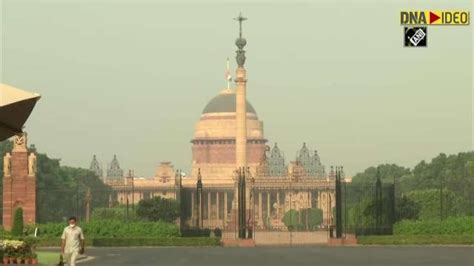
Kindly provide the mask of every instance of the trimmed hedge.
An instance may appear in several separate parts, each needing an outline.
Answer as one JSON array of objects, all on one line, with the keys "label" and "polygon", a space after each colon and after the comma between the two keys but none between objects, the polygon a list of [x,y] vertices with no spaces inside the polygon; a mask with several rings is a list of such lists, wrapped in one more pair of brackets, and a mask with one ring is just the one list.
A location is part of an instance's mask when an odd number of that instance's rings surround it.
[{"label": "trimmed hedge", "polygon": [[193,228],[187,228],[181,230],[181,236],[184,237],[210,237],[211,231],[210,229],[206,228],[207,229]]},{"label": "trimmed hedge", "polygon": [[362,236],[357,238],[358,244],[367,245],[474,245],[474,236],[470,235],[395,235],[391,236]]},{"label": "trimmed hedge", "polygon": [[[178,237],[164,238],[166,237],[158,238],[149,237],[139,238],[132,237],[130,238],[122,237],[112,238],[100,237],[95,238],[86,238],[86,246],[103,247],[119,247],[142,246],[219,246],[219,238],[207,237],[188,237],[184,238]],[[37,246],[40,247],[59,247],[61,242],[60,238],[48,237],[42,237],[38,239]]]},{"label": "trimmed hedge", "polygon": [[463,217],[450,217],[442,221],[438,220],[423,220],[419,221],[405,220],[395,224],[394,229],[394,234],[397,235],[467,235],[474,236],[474,216],[465,216]]},{"label": "trimmed hedge", "polygon": [[185,238],[174,237],[172,238],[96,238],[92,240],[92,245],[98,247],[118,247],[141,246],[219,246],[220,242],[219,238],[213,238],[197,237],[193,238],[189,237]]},{"label": "trimmed hedge", "polygon": [[[78,225],[83,229],[86,238],[103,237],[176,237],[180,236],[179,227],[175,224],[167,223],[158,221],[158,222],[135,221],[131,222],[126,222],[115,220],[96,220],[88,223],[82,223]],[[39,229],[39,236],[55,237],[59,238],[67,224],[63,223],[47,223],[49,224],[38,225]]]}]

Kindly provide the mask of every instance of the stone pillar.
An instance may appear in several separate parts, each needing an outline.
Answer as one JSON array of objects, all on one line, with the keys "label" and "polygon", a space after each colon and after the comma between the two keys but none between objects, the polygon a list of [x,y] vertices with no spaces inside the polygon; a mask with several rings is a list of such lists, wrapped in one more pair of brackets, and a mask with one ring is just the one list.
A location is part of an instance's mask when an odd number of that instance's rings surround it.
[{"label": "stone pillar", "polygon": [[237,67],[236,74],[236,80],[235,78],[236,86],[236,145],[236,167],[247,167],[247,128],[246,91],[246,70],[242,67]]},{"label": "stone pillar", "polygon": [[219,192],[214,193],[216,194],[216,217],[218,221],[220,219],[219,214],[219,210],[220,212],[219,207],[220,207],[219,204]]},{"label": "stone pillar", "polygon": [[225,228],[227,224],[227,216],[228,212],[227,207],[228,204],[227,199],[228,201],[227,196],[227,192],[224,192],[224,210],[223,223]]},{"label": "stone pillar", "polygon": [[208,210],[207,217],[208,215],[207,220],[208,218],[208,224],[210,223],[211,219],[211,205],[212,207],[211,202],[211,192],[208,192],[207,195],[208,205],[207,203]]},{"label": "stone pillar", "polygon": [[258,195],[259,196],[258,201],[258,210],[259,220],[263,222],[263,216],[262,199],[262,192],[259,192]]},{"label": "stone pillar", "polygon": [[271,197],[270,192],[265,193],[267,194],[267,217],[270,217],[271,211],[271,203],[270,205]]}]

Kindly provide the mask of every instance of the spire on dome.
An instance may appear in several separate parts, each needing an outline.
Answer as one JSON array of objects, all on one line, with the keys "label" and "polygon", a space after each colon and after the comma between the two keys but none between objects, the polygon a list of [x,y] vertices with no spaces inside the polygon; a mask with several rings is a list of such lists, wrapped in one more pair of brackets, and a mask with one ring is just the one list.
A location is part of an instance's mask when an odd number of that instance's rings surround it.
[{"label": "spire on dome", "polygon": [[242,22],[248,19],[244,17],[243,17],[241,12],[238,17],[237,17],[233,19],[239,22],[239,38],[236,39],[235,43],[238,48],[236,57],[236,60],[239,67],[243,67],[244,64],[246,59],[245,54],[245,50],[243,50],[243,49],[247,43],[245,38],[242,37]]}]

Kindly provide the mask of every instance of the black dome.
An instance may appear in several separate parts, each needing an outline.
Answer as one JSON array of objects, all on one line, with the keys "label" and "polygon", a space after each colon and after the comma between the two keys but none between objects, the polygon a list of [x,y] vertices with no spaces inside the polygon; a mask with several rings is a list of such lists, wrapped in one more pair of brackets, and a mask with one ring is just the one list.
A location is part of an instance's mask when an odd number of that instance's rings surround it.
[{"label": "black dome", "polygon": [[[232,112],[236,112],[236,97],[235,93],[231,92],[233,93],[222,93],[213,98],[205,107],[202,113],[204,114],[207,113],[211,113]],[[252,105],[247,101],[246,107],[247,111],[247,113],[252,113],[256,115],[256,112]]]}]

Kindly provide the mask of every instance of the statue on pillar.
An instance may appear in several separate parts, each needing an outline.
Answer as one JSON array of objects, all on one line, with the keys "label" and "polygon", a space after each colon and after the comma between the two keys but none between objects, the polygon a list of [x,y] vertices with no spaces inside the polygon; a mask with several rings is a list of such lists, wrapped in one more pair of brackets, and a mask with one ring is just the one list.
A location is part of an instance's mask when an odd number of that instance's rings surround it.
[{"label": "statue on pillar", "polygon": [[10,176],[11,174],[11,154],[8,152],[7,152],[4,157],[4,163],[3,170],[4,176]]},{"label": "statue on pillar", "polygon": [[35,154],[34,153],[30,153],[30,155],[28,157],[28,175],[31,176],[35,176],[36,172],[36,165],[37,159]]}]

